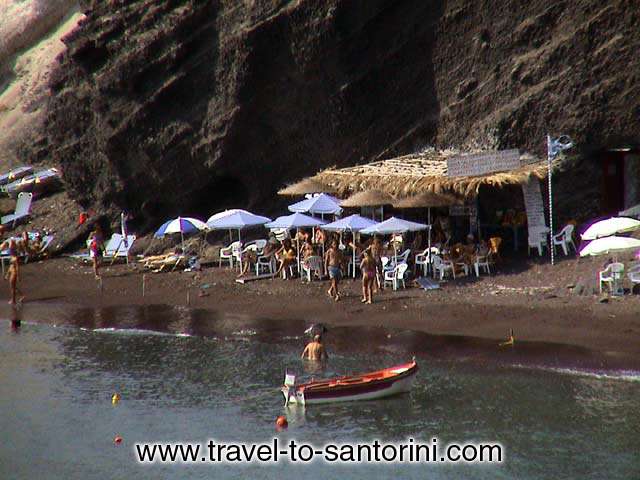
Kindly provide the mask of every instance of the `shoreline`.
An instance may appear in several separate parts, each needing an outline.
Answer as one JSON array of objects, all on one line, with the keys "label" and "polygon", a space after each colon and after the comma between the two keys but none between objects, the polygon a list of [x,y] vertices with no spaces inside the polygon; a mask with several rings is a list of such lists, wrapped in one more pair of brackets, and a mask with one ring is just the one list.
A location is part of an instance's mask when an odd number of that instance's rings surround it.
[{"label": "shoreline", "polygon": [[[340,302],[332,302],[326,295],[327,282],[302,283],[299,279],[285,281],[278,279],[257,281],[244,285],[235,283],[235,272],[214,266],[201,272],[146,273],[146,295],[142,298],[142,270],[124,265],[106,266],[103,271],[102,292],[89,267],[67,258],[56,259],[24,265],[22,269],[22,287],[27,297],[27,303],[21,307],[44,312],[55,305],[81,307],[112,307],[134,305],[185,305],[211,313],[220,312],[231,313],[238,325],[256,319],[271,319],[276,322],[298,320],[313,323],[321,322],[333,327],[380,327],[418,332],[430,335],[465,338],[471,337],[488,346],[504,341],[510,329],[514,328],[516,344],[555,344],[587,349],[595,354],[604,370],[610,364],[620,368],[637,368],[640,363],[640,318],[637,314],[640,298],[613,299],[607,304],[599,303],[591,297],[576,297],[546,288],[525,294],[520,289],[499,284],[509,280],[501,276],[483,277],[476,283],[448,283],[440,290],[427,292],[414,288],[395,292],[388,290],[374,299],[374,305],[362,305],[359,300],[360,280],[343,282],[344,296]],[[12,308],[5,304],[0,313],[9,319]],[[2,297],[6,299],[8,292],[5,282]]]}]

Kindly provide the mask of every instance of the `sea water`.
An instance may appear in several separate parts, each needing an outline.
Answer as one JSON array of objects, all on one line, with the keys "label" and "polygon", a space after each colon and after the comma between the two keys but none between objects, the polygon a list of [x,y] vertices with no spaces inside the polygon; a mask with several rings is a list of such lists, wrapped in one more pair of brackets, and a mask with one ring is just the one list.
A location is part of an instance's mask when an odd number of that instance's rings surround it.
[{"label": "sea water", "polygon": [[[325,340],[331,359],[322,371],[304,364],[298,357],[305,342],[303,322],[287,322],[161,306],[81,309],[64,306],[28,306],[0,321],[0,479],[156,479],[261,478],[344,479],[403,478],[428,479],[640,479],[640,381],[635,371],[602,371],[581,366],[589,354],[561,347],[531,348],[528,356],[517,355],[529,347],[522,343],[506,354],[493,342],[470,347],[470,342],[380,328],[330,328]],[[136,459],[133,445],[140,442],[203,443],[210,439],[232,443],[270,442],[275,437],[285,444],[290,439],[319,446],[329,443],[400,442],[409,438],[430,442],[435,436],[440,444],[487,441],[500,443],[504,447],[502,464],[379,465],[368,463],[337,465],[322,462],[235,465],[218,463],[141,465]],[[393,398],[364,402],[285,408],[279,390],[286,368],[305,378],[362,372],[405,362],[415,355],[421,367],[411,393]],[[290,428],[277,433],[274,422],[278,415],[287,415]],[[116,391],[122,397],[116,406],[110,400]],[[11,318],[22,321],[20,328],[12,328]],[[542,362],[544,358],[561,358],[559,362]],[[583,359],[566,366],[567,358]]]}]

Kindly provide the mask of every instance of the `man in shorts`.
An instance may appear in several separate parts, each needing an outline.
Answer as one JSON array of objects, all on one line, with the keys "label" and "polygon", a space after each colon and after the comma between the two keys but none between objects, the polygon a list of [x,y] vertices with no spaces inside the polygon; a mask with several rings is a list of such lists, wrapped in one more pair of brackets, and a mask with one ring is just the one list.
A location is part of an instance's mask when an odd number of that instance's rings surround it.
[{"label": "man in shorts", "polygon": [[327,294],[337,302],[340,298],[339,292],[338,290],[339,282],[342,277],[341,265],[342,263],[342,256],[338,246],[337,240],[333,240],[330,247],[325,254],[325,267],[328,272],[331,284]]}]

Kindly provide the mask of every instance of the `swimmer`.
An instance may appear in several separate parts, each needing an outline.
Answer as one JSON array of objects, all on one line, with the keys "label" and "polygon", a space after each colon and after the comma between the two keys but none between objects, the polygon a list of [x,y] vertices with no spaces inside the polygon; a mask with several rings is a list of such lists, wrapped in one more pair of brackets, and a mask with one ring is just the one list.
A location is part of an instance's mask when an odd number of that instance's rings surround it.
[{"label": "swimmer", "polygon": [[315,335],[313,341],[307,344],[301,356],[302,359],[307,359],[313,361],[319,361],[328,359],[328,355],[324,346],[321,342],[321,335]]}]

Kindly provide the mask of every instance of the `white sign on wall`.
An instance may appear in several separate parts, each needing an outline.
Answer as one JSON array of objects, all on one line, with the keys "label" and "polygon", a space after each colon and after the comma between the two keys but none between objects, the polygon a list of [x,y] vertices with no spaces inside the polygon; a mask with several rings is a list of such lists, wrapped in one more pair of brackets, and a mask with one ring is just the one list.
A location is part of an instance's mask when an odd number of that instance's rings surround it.
[{"label": "white sign on wall", "polygon": [[453,156],[447,159],[447,176],[451,177],[470,176],[478,176],[496,172],[507,171],[516,169],[522,166],[519,150],[515,149],[505,150]]}]

